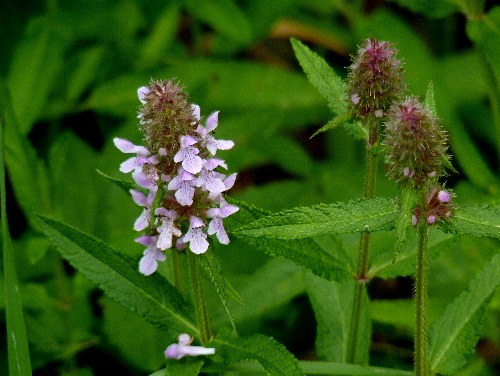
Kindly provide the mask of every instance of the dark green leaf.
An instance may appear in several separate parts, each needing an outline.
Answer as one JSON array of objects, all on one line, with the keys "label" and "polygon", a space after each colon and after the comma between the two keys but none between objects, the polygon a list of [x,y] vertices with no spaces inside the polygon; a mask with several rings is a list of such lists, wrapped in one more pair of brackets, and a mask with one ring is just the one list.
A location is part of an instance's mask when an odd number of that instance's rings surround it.
[{"label": "dark green leaf", "polygon": [[429,348],[431,370],[435,373],[441,373],[447,375],[453,374],[465,364],[474,351],[480,332],[483,319],[487,304],[495,290],[500,284],[500,255],[496,254],[484,267],[471,281],[468,289],[461,294],[457,299],[447,307],[445,313],[431,328]]},{"label": "dark green leaf", "polygon": [[304,375],[300,367],[298,362],[292,354],[288,352],[284,346],[272,338],[257,334],[250,337],[237,337],[229,336],[219,337],[214,340],[213,344],[216,348],[216,354],[222,355],[226,362],[233,363],[237,363],[246,360],[254,359],[258,361],[266,371],[268,375],[275,376],[297,376]]},{"label": "dark green leaf", "polygon": [[130,195],[130,190],[133,189],[138,189],[137,185],[132,182],[112,177],[106,174],[98,169],[96,169],[97,173],[109,180],[115,184],[125,192]]},{"label": "dark green leaf", "polygon": [[325,125],[316,131],[310,138],[310,139],[314,137],[319,134],[329,130],[334,129],[350,121],[352,117],[351,113],[350,112],[346,112],[337,116],[330,121]]},{"label": "dark green leaf", "polygon": [[327,101],[330,108],[334,114],[341,114],[345,113],[347,108],[346,96],[346,89],[343,81],[323,59],[299,41],[292,38],[291,43],[297,58],[312,85],[314,85]]},{"label": "dark green leaf", "polygon": [[27,336],[24,320],[22,304],[13,252],[8,223],[6,201],[5,171],[4,154],[4,143],[3,120],[0,116],[0,202],[1,242],[3,262],[3,268],[5,292],[5,308],[7,339],[8,356],[9,372],[10,376],[27,376],[31,375],[31,367]]},{"label": "dark green leaf", "polygon": [[338,234],[389,229],[393,227],[396,214],[396,206],[393,199],[385,198],[378,198],[371,200],[354,200],[347,202],[326,205],[322,204],[310,207],[300,207],[272,214],[249,224],[241,227],[235,231],[236,236],[253,237],[258,238],[291,240],[296,239],[302,239],[318,235],[329,234]]},{"label": "dark green leaf", "polygon": [[119,252],[102,241],[73,227],[42,215],[36,215],[40,226],[45,234],[51,239],[61,253],[72,265],[97,284],[112,298],[153,324],[163,329],[174,336],[184,332],[199,335],[198,329],[191,316],[192,309],[177,291],[168,281],[156,273],[147,277],[140,274],[137,269],[137,262],[129,257]]},{"label": "dark green leaf", "polygon": [[484,236],[494,237],[500,239],[500,207],[476,206],[463,206],[465,207],[460,207],[455,210],[449,222],[442,227],[447,230],[461,234],[470,234],[481,237]]}]

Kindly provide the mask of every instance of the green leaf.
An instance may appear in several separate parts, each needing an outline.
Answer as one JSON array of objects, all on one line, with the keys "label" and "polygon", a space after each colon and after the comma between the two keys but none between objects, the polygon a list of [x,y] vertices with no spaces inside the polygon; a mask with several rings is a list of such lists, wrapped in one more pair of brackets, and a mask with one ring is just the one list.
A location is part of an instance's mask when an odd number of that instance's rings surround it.
[{"label": "green leaf", "polygon": [[196,257],[196,261],[199,262],[204,269],[207,273],[210,279],[213,284],[225,310],[236,335],[236,327],[234,321],[233,315],[232,315],[228,305],[226,291],[226,281],[222,273],[222,269],[221,264],[219,259],[213,250]]},{"label": "green leaf", "polygon": [[432,116],[437,117],[437,113],[435,101],[434,96],[434,90],[432,81],[431,81],[428,86],[428,87],[425,98],[425,105],[426,109],[430,112]]},{"label": "green leaf", "polygon": [[486,305],[496,289],[500,284],[500,254],[496,254],[471,281],[467,290],[462,293],[454,302],[449,305],[441,318],[431,327],[429,349],[431,370],[435,373],[452,374],[464,365],[469,357],[474,351],[480,332],[482,322],[486,309]]},{"label": "green leaf", "polygon": [[246,18],[245,14],[238,6],[234,0],[216,0],[208,2],[201,0],[189,0],[185,2],[191,13],[197,18],[208,24],[223,35],[243,45],[247,45],[252,40],[252,34],[251,25]]},{"label": "green leaf", "polygon": [[21,42],[16,45],[8,74],[8,81],[11,92],[14,112],[19,121],[20,126],[19,131],[25,135],[30,131],[33,124],[42,114],[54,82],[63,63],[64,42],[53,24],[53,20],[47,18],[35,27],[39,29],[30,36],[26,36]]},{"label": "green leaf", "polygon": [[295,53],[296,57],[311,83],[321,94],[326,99],[331,110],[335,114],[341,114],[345,113],[347,108],[346,96],[346,89],[343,81],[323,59],[299,41],[292,38],[291,43]]},{"label": "green leaf", "polygon": [[325,375],[335,375],[342,376],[346,375],[353,376],[413,376],[414,372],[401,370],[378,367],[370,366],[365,366],[341,363],[325,362],[312,362],[304,361],[300,363],[303,369],[306,374]]},{"label": "green leaf", "polygon": [[150,376],[158,375],[159,376],[196,376],[199,374],[204,363],[204,361],[199,359],[187,358],[189,359],[182,359],[181,361],[168,359],[167,362],[167,366],[163,372],[158,371]]},{"label": "green leaf", "polygon": [[97,173],[109,180],[115,184],[125,192],[129,195],[131,189],[138,189],[137,185],[132,182],[112,177],[106,174],[98,169],[96,169]]},{"label": "green leaf", "polygon": [[246,360],[254,359],[258,361],[266,371],[268,375],[275,376],[295,376],[304,375],[296,358],[281,344],[272,338],[258,334],[248,337],[221,336],[215,339],[212,344],[216,347],[216,354],[220,354],[229,363],[237,363]]},{"label": "green leaf", "polygon": [[329,130],[334,129],[350,121],[352,117],[351,113],[350,112],[346,112],[337,116],[331,120],[325,125],[316,131],[310,138],[311,139],[317,135],[324,132]]},{"label": "green leaf", "polygon": [[199,335],[199,331],[191,316],[192,309],[172,285],[165,279],[157,273],[147,277],[140,274],[137,269],[137,262],[109,246],[101,240],[80,231],[73,227],[45,216],[37,214],[38,223],[43,231],[52,241],[61,253],[71,264],[99,286],[112,298],[148,321],[166,331],[173,336],[183,332]]},{"label": "green leaf", "polygon": [[500,239],[500,207],[476,206],[465,206],[458,208],[454,211],[450,221],[442,226],[443,228],[452,232],[462,234],[470,234],[481,237],[488,236]]},{"label": "green leaf", "polygon": [[399,214],[396,221],[396,241],[394,246],[395,254],[395,260],[399,256],[406,241],[407,240],[409,231],[411,231],[412,227],[412,215],[418,201],[418,196],[415,189],[408,187],[404,187],[401,193],[400,198],[400,205]]},{"label": "green leaf", "polygon": [[[344,255],[340,253],[340,248],[338,247],[331,253],[332,248],[325,250],[321,245],[321,239],[296,239],[292,241],[286,240],[249,236],[232,231],[231,233],[236,235],[263,252],[273,256],[281,256],[297,264],[305,267],[309,269],[315,274],[321,277],[329,280],[344,281],[350,279],[352,275],[350,264],[346,261]],[[240,211],[228,222],[239,220],[239,225],[250,222],[254,219],[265,218],[269,213],[244,202],[232,200],[236,205],[240,207]]]},{"label": "green leaf", "polygon": [[1,241],[3,260],[4,288],[5,288],[5,307],[7,338],[9,372],[10,376],[27,376],[31,375],[31,367],[27,336],[25,327],[21,297],[19,293],[19,287],[8,224],[6,202],[4,148],[3,118],[0,116],[0,203]]},{"label": "green leaf", "polygon": [[[343,283],[323,280],[309,273],[306,275],[307,293],[313,308],[317,324],[316,337],[316,350],[319,358],[323,360],[342,362],[346,362],[347,354],[348,340],[351,322],[352,308],[354,292],[354,283],[350,281]],[[368,360],[371,330],[371,324],[368,309],[368,298],[365,293],[363,296],[364,301],[362,305],[361,322],[362,329],[357,346],[356,357],[356,363],[367,364]]]},{"label": "green leaf", "polygon": [[324,204],[308,207],[300,207],[272,214],[249,224],[241,227],[234,232],[238,236],[272,239],[281,239],[285,240],[302,239],[318,235],[329,234],[338,234],[389,229],[394,226],[394,222],[397,210],[393,199],[385,198],[377,198],[370,200],[362,199],[328,205]]}]

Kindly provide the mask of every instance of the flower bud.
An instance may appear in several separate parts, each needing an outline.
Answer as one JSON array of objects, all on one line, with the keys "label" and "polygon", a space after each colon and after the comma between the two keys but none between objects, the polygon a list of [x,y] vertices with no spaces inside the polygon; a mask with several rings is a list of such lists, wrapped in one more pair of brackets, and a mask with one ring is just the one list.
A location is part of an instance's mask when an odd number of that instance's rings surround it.
[{"label": "flower bud", "polygon": [[359,49],[358,53],[349,69],[348,82],[348,92],[350,107],[357,116],[361,118],[382,118],[393,102],[401,97],[404,93],[403,72],[400,60],[396,59],[396,51],[389,42],[382,41],[380,42],[374,39],[367,39]]},{"label": "flower bud", "polygon": [[[441,220],[441,221],[446,220],[451,217],[453,210],[453,205],[451,201],[453,197],[453,195],[449,190],[445,190],[436,186],[432,187],[428,196],[427,209],[427,217],[426,219],[428,224],[431,225]],[[418,222],[422,213],[422,209],[417,206],[414,210],[412,217],[412,224],[415,226]]]},{"label": "flower bud", "polygon": [[389,111],[388,118],[385,124],[385,138],[384,143],[387,153],[385,158],[389,168],[388,176],[399,182],[407,182],[416,187],[421,187],[427,182],[434,181],[445,173],[444,163],[448,161],[446,132],[439,125],[437,119],[426,110],[415,97],[410,97],[403,102],[394,104]]}]

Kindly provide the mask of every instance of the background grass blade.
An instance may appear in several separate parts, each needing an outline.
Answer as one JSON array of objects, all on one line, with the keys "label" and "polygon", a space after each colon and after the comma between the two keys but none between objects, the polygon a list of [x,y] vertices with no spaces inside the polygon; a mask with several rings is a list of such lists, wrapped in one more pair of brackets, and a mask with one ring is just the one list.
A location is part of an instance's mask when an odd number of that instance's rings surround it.
[{"label": "background grass blade", "polygon": [[31,367],[27,336],[24,320],[19,284],[17,278],[11,241],[7,218],[6,201],[4,157],[3,130],[2,118],[0,116],[0,201],[1,211],[0,217],[2,230],[1,231],[3,255],[4,278],[5,288],[5,296],[7,331],[8,353],[9,376],[27,376],[31,375]]}]

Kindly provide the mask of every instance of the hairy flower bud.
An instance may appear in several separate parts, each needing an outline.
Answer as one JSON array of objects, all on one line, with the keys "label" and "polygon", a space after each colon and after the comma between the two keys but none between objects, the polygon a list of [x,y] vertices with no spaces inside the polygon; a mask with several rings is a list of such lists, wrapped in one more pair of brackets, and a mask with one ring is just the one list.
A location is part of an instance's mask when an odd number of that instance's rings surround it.
[{"label": "hairy flower bud", "polygon": [[[430,225],[437,223],[440,220],[446,220],[451,217],[453,209],[452,199],[453,195],[449,190],[446,190],[439,186],[432,187],[428,196],[427,209],[427,223]],[[412,217],[412,222],[414,226],[417,224],[420,219],[422,212],[421,208],[417,206],[414,210]]]},{"label": "hairy flower bud", "polygon": [[152,81],[149,85],[139,88],[137,92],[141,105],[138,116],[142,130],[145,134],[146,146],[138,146],[127,140],[115,138],[114,143],[119,150],[125,153],[137,154],[121,164],[120,172],[130,173],[140,189],[132,189],[130,192],[135,203],[144,209],[133,226],[136,231],[146,231],[135,241],[147,247],[139,263],[139,271],[146,276],[157,270],[158,262],[166,259],[164,252],[173,247],[182,250],[189,244],[189,249],[194,253],[198,254],[206,252],[209,246],[208,235],[215,235],[221,244],[228,244],[229,240],[223,225],[223,219],[236,212],[239,208],[226,202],[222,193],[232,188],[237,174],[226,175],[220,170],[228,168],[223,159],[215,158],[216,151],[232,149],[234,142],[227,140],[216,140],[212,133],[218,125],[218,112],[212,113],[202,125],[199,105],[188,103],[187,96],[178,85],[171,81]]},{"label": "hairy flower bud", "polygon": [[399,99],[404,94],[403,71],[400,60],[396,59],[396,51],[389,42],[367,39],[359,49],[358,53],[349,69],[348,82],[348,99],[352,110],[358,117],[363,118],[371,117],[380,118],[384,116],[391,105],[394,101]]},{"label": "hairy flower bud", "polygon": [[388,176],[399,182],[408,182],[416,187],[421,187],[427,182],[437,179],[445,173],[444,163],[450,159],[447,153],[447,139],[446,132],[439,126],[438,121],[430,112],[421,105],[417,98],[411,97],[402,102],[393,105],[388,114],[388,118],[385,124],[385,137],[384,144],[387,150],[386,159],[389,168]]}]

